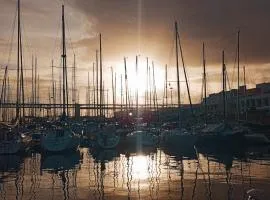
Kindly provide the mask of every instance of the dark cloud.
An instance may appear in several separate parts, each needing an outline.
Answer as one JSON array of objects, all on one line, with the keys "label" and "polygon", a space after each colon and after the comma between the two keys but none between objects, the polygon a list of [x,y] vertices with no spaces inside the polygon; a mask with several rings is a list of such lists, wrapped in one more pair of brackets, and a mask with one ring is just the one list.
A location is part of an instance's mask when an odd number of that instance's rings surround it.
[{"label": "dark cloud", "polygon": [[[254,63],[265,63],[269,62],[269,46],[270,40],[268,36],[270,32],[270,26],[268,26],[270,2],[266,0],[255,1],[251,0],[224,1],[210,0],[201,1],[197,0],[171,0],[167,1],[159,0],[102,0],[104,1],[94,0],[89,1],[81,0],[68,1],[90,17],[95,17],[97,20],[96,28],[98,32],[102,32],[108,40],[108,47],[115,46],[123,52],[137,52],[138,35],[140,32],[141,42],[141,48],[144,53],[152,53],[155,58],[168,62],[169,51],[171,50],[173,33],[174,20],[178,20],[180,32],[183,42],[183,46],[186,59],[190,65],[198,65],[202,42],[207,43],[208,57],[209,62],[214,63],[219,63],[221,51],[225,49],[227,54],[232,60],[235,53],[237,31],[240,27],[241,33],[241,57],[243,61]],[[141,31],[138,30],[139,16],[141,17]],[[141,15],[138,13],[139,9],[138,5],[141,1]]]},{"label": "dark cloud", "polygon": [[[67,37],[68,45],[68,62],[71,66],[74,50],[78,59],[78,65],[85,70],[95,59],[95,51],[98,47],[98,33],[102,33],[104,65],[107,64],[123,62],[123,56],[133,57],[140,53],[142,58],[147,56],[162,66],[167,64],[172,67],[175,65],[174,42],[174,20],[178,21],[185,62],[189,69],[191,86],[199,87],[201,81],[200,77],[202,69],[197,66],[202,66],[202,42],[206,43],[207,69],[212,76],[208,81],[218,87],[221,58],[221,51],[225,49],[226,62],[229,66],[233,66],[236,54],[237,32],[240,28],[241,65],[251,63],[252,67],[249,71],[250,83],[254,83],[269,80],[270,74],[267,63],[270,63],[270,28],[269,24],[270,14],[270,0],[141,0],[65,0],[66,6]],[[40,68],[49,76],[47,70],[52,58],[59,62],[61,53],[60,45],[61,41],[61,1],[49,0],[21,0],[22,7],[24,42],[31,47],[28,54],[36,53],[39,58]],[[11,29],[16,9],[16,0],[0,0],[0,18],[1,30],[0,35],[1,65],[7,61],[8,43],[11,33]],[[170,73],[174,79],[174,72],[171,68]],[[84,73],[82,77],[80,81],[84,81]],[[32,63],[30,58],[27,63]]]}]

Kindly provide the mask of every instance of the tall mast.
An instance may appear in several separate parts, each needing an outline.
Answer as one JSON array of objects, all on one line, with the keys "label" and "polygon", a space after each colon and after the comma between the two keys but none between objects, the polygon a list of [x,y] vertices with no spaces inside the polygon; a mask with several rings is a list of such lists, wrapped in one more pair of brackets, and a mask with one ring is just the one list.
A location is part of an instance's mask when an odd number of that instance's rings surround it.
[{"label": "tall mast", "polygon": [[37,95],[37,99],[39,105],[40,103],[40,79],[38,74],[38,82]]},{"label": "tall mast", "polygon": [[152,103],[152,84],[151,75],[151,71],[150,66],[148,66],[148,70],[149,82],[149,105],[151,111]]},{"label": "tall mast", "polygon": [[226,88],[226,67],[224,57],[224,50],[222,53],[222,71],[223,87],[223,92],[222,90],[223,96],[223,114],[224,122],[226,122],[226,98],[225,94]]},{"label": "tall mast", "polygon": [[178,94],[177,92],[178,96],[178,107],[180,110],[180,80],[179,75],[180,77],[179,70],[179,63],[178,52],[179,54],[178,50],[179,52],[178,47],[178,26],[176,21],[175,24],[175,40],[176,44],[175,42],[176,48],[176,60],[177,76],[177,86]]},{"label": "tall mast", "polygon": [[237,83],[238,81],[237,90],[237,119],[238,123],[240,119],[240,111],[239,98],[240,82],[240,65],[239,67],[240,63],[240,31],[238,31],[237,36]]},{"label": "tall mast", "polygon": [[148,103],[148,93],[149,95],[148,86],[149,82],[148,77],[149,79],[148,75],[149,71],[148,70],[148,57],[146,58],[147,60],[146,64],[147,62],[147,67],[146,65],[147,69],[146,84],[146,89],[145,104],[145,108],[147,111]]},{"label": "tall mast", "polygon": [[54,72],[53,67],[54,69],[54,63],[52,59],[52,67],[51,65],[52,71],[52,97],[53,111],[53,117],[54,119],[56,115],[55,104],[55,91],[54,76]]},{"label": "tall mast", "polygon": [[[138,104],[138,87],[136,84],[136,113],[137,117],[139,117],[138,114],[139,109]],[[136,80],[138,80],[138,57],[136,54],[136,70],[135,68],[136,72]]]},{"label": "tall mast", "polygon": [[4,118],[4,108],[2,106],[3,103],[5,103],[5,98],[6,88],[7,90],[6,86],[7,70],[8,66],[6,66],[5,69],[4,76],[2,84],[1,94],[0,101],[0,106],[2,114],[2,120],[5,121]]},{"label": "tall mast", "polygon": [[[176,41],[178,38],[180,53],[181,53],[181,57],[183,68],[185,79],[187,89],[188,95],[190,106],[192,117],[193,115],[193,109],[191,97],[190,92],[188,81],[187,77],[187,73],[186,72],[184,59],[183,54],[182,48],[180,40],[180,38],[177,26],[177,21],[176,24]],[[176,45],[177,47],[177,44]],[[178,61],[178,58],[177,59]]]},{"label": "tall mast", "polygon": [[102,74],[103,76],[102,71],[102,47],[101,34],[99,35],[100,43],[100,116],[104,115],[103,114],[103,110],[102,105],[103,107],[102,103],[103,105],[103,79]]},{"label": "tall mast", "polygon": [[96,102],[97,106],[96,108],[96,112],[97,116],[99,114],[97,108],[98,108],[99,100],[99,86],[98,88],[99,84],[99,67],[98,54],[98,50],[96,50]]},{"label": "tall mast", "polygon": [[207,124],[207,101],[206,97],[207,93],[206,82],[206,68],[205,53],[205,45],[203,42],[203,76],[204,92],[204,110],[205,124]]},{"label": "tall mast", "polygon": [[179,70],[179,63],[178,52],[179,54],[178,45],[178,26],[176,21],[175,24],[175,37],[176,53],[176,60],[177,76],[177,88],[178,102],[177,100],[178,104],[178,109],[179,109],[178,113],[179,127],[181,126],[180,112],[181,112],[180,108],[181,104],[180,95],[180,79],[179,75],[180,77]]},{"label": "tall mast", "polygon": [[34,115],[36,118],[37,107],[36,109],[37,99],[37,58],[35,55],[35,67],[34,71],[35,69],[34,76],[34,105],[35,103],[34,111]]},{"label": "tall mast", "polygon": [[112,80],[112,90],[113,104],[113,113],[115,113],[115,96],[114,83],[115,85],[114,81],[114,77],[113,73],[114,75],[113,69],[111,66],[111,74],[112,78],[111,76]]},{"label": "tall mast", "polygon": [[92,77],[92,81],[93,85],[92,83],[93,87],[93,103],[94,105],[93,116],[97,115],[96,114],[96,94],[95,79],[95,63],[93,62]]},{"label": "tall mast", "polygon": [[153,83],[153,99],[154,107],[154,111],[157,111],[156,107],[157,105],[156,99],[157,101],[156,96],[156,92],[155,77],[155,70],[154,63],[152,60],[152,69]]},{"label": "tall mast", "polygon": [[125,56],[124,58],[124,62],[125,74],[125,85],[126,99],[126,115],[128,112],[128,88],[127,75],[126,60]]},{"label": "tall mast", "polygon": [[17,95],[16,100],[16,120],[20,119],[19,118],[20,112],[19,104],[20,102],[19,98],[20,94],[20,74],[19,76],[20,70],[20,50],[21,52],[20,43],[21,45],[20,40],[21,29],[20,20],[20,0],[18,0],[17,4],[18,10],[18,28],[17,32],[18,30],[17,41],[17,92],[16,97]]},{"label": "tall mast", "polygon": [[167,78],[168,80],[167,69],[167,65],[166,63],[165,70],[165,104],[167,108],[168,104],[168,81]]},{"label": "tall mast", "polygon": [[[116,88],[117,80],[116,71],[115,73],[115,77],[114,86],[115,100],[115,107],[117,103],[117,88],[116,90],[117,86]],[[116,107],[115,110],[116,112]],[[114,112],[114,114],[115,114],[115,113]],[[115,118],[115,115],[114,116]]]},{"label": "tall mast", "polygon": [[246,100],[247,102],[246,98],[247,100],[246,95],[247,95],[246,92],[247,88],[246,87],[246,79],[245,66],[243,67],[244,79],[244,90],[245,88],[244,92],[245,104],[244,103],[245,107],[245,120],[247,120],[247,103]]},{"label": "tall mast", "polygon": [[73,68],[71,69],[73,69],[72,72],[72,103],[75,104],[76,102],[76,55],[74,54]]},{"label": "tall mast", "polygon": [[[88,81],[87,92],[87,96],[86,100],[88,105],[86,106],[89,107],[90,105],[90,83],[89,70],[88,73]],[[87,116],[90,116],[90,109],[88,109],[87,112]]]},{"label": "tall mast", "polygon": [[[34,103],[34,58],[32,54],[32,61],[31,76],[32,76],[31,79],[32,77],[31,81],[32,85],[31,83],[32,88],[31,101],[32,106]],[[31,111],[31,115],[33,118],[34,114],[34,110],[32,107]]]},{"label": "tall mast", "polygon": [[122,73],[120,78],[121,80],[121,111],[122,113],[123,101],[123,86]]},{"label": "tall mast", "polygon": [[66,82],[67,84],[66,80],[67,76],[66,78],[66,54],[65,37],[65,26],[64,9],[64,5],[62,5],[62,60],[63,74],[63,78],[62,76],[63,82],[62,81],[63,85],[62,87],[63,93],[62,97],[63,101],[63,115],[65,118],[66,114],[66,85],[67,87]]}]

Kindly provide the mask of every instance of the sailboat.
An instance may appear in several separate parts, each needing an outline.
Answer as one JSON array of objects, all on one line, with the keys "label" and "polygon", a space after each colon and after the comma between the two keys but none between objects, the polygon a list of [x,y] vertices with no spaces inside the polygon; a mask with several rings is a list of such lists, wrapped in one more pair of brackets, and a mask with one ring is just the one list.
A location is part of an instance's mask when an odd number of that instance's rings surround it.
[{"label": "sailboat", "polygon": [[[116,134],[116,125],[114,124],[100,123],[100,128],[97,135],[97,143],[100,148],[105,149],[110,149],[114,148],[118,145],[120,140],[120,136]],[[104,99],[104,90],[103,85],[102,70],[102,49],[101,34],[99,35],[100,53],[100,117],[104,118],[105,121],[105,115],[103,107]]]},{"label": "sailboat", "polygon": [[234,126],[229,123],[227,119],[226,104],[226,67],[224,59],[224,50],[222,53],[222,78],[223,88],[222,92],[223,110],[223,121],[219,123],[213,124],[206,124],[204,128],[201,130],[199,138],[197,144],[199,146],[208,146],[206,147],[221,145],[226,145],[240,147],[243,143],[240,142],[245,138],[243,137],[244,131],[244,130]]},{"label": "sailboat", "polygon": [[[16,109],[16,116],[15,123],[11,125],[7,124],[1,124],[0,131],[1,129],[0,138],[0,155],[3,154],[15,154],[22,150],[23,146],[23,139],[20,133],[19,134],[20,116],[20,95],[23,95],[23,76],[24,75],[20,74],[20,70],[22,74],[23,71],[22,66],[23,61],[22,60],[22,44],[21,25],[21,21],[20,16],[21,18],[20,9],[20,0],[18,0],[17,3],[18,26],[17,57],[17,88]],[[4,79],[6,79],[8,67],[6,65],[5,71],[5,75]]]},{"label": "sailboat", "polygon": [[180,88],[179,62],[178,55],[179,49],[178,49],[180,46],[180,50],[182,61],[183,67],[186,80],[186,84],[189,97],[190,104],[191,110],[192,112],[192,106],[187,78],[183,56],[180,40],[180,35],[179,37],[177,22],[175,22],[175,27],[176,57],[177,80],[178,98],[178,119],[177,126],[173,128],[169,129],[163,129],[161,132],[161,137],[162,145],[166,147],[167,146],[169,146],[173,148],[177,148],[179,151],[189,149],[192,151],[194,150],[193,148],[197,140],[197,135],[190,132],[185,129],[181,126],[182,124],[181,113]]},{"label": "sailboat", "polygon": [[67,116],[68,111],[66,103],[68,103],[67,84],[67,78],[66,55],[65,34],[65,30],[64,5],[62,5],[62,40],[63,44],[62,49],[62,53],[63,75],[63,112],[61,118],[57,123],[49,124],[45,131],[42,133],[41,140],[41,146],[44,151],[53,152],[60,152],[73,149],[77,149],[77,148],[79,144],[79,136],[77,135],[71,130],[69,122]]}]

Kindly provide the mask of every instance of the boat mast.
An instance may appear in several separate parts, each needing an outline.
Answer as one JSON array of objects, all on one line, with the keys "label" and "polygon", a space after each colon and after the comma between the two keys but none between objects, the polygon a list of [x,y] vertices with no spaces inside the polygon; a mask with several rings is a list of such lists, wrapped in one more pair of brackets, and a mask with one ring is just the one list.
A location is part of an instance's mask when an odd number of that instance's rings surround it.
[{"label": "boat mast", "polygon": [[[139,115],[139,111],[138,113],[139,110],[138,105],[138,85],[136,85],[136,115],[138,119]],[[136,54],[136,78],[138,81],[138,57]]]},{"label": "boat mast", "polygon": [[[30,89],[32,89],[31,100],[32,105],[34,104],[34,58],[32,54],[32,61],[31,76],[32,76],[31,79],[31,84],[32,88]],[[31,112],[31,117],[35,116],[34,115],[34,108],[32,107]]]},{"label": "boat mast", "polygon": [[167,85],[168,81],[167,66],[167,65],[166,63],[165,70],[165,104],[167,109],[168,105],[168,83]]},{"label": "boat mast", "polygon": [[34,76],[35,76],[34,79],[35,82],[34,85],[35,83],[34,88],[34,105],[35,103],[34,111],[34,115],[36,118],[37,110],[37,106],[36,108],[37,100],[37,58],[35,55],[35,67],[34,71],[35,69]]},{"label": "boat mast", "polygon": [[153,99],[154,107],[154,111],[157,111],[157,97],[156,90],[155,75],[155,68],[153,60],[152,62],[152,69],[153,83]]},{"label": "boat mast", "polygon": [[17,39],[17,86],[16,103],[16,120],[19,120],[20,110],[19,106],[20,100],[19,95],[20,97],[20,74],[19,76],[20,70],[20,50],[21,52],[20,43],[21,45],[20,40],[21,31],[20,18],[20,0],[17,1],[18,17],[18,27],[17,34],[18,32]]},{"label": "boat mast", "polygon": [[115,85],[114,80],[114,74],[113,69],[111,66],[111,71],[112,85],[112,90],[113,104],[113,113],[115,113],[115,94],[114,83]]},{"label": "boat mast", "polygon": [[87,116],[90,116],[90,108],[89,110],[90,102],[90,81],[89,70],[88,72],[88,81],[87,92],[87,96],[86,100],[88,109],[87,110]]},{"label": "boat mast", "polygon": [[222,52],[222,78],[223,88],[222,92],[223,96],[223,117],[225,124],[226,122],[226,93],[225,95],[226,87],[226,67],[224,57],[224,49]]},{"label": "boat mast", "polygon": [[102,47],[101,34],[99,35],[100,51],[100,116],[104,115],[103,114],[103,110],[102,105],[103,107],[102,103],[103,105],[103,79],[102,74],[103,76],[102,71]]},{"label": "boat mast", "polygon": [[148,65],[148,74],[149,80],[148,78],[149,82],[149,106],[151,112],[152,104],[152,87],[151,72],[150,65]]},{"label": "boat mast", "polygon": [[149,83],[148,78],[148,72],[149,74],[148,69],[148,57],[146,58],[147,60],[146,64],[147,62],[147,69],[146,84],[145,99],[145,110],[147,110],[148,104],[148,81]]},{"label": "boat mast", "polygon": [[21,72],[20,77],[21,75],[20,86],[20,93],[21,97],[20,97],[22,101],[22,107],[23,109],[22,118],[23,122],[25,118],[25,107],[24,96],[25,98],[24,93],[24,83],[23,68],[23,62],[22,47],[22,39],[21,28],[20,30],[20,40],[19,38],[20,46],[19,44],[20,48],[20,60]]},{"label": "boat mast", "polygon": [[[176,43],[179,42],[179,48],[181,55],[181,57],[183,68],[185,79],[188,95],[190,106],[192,117],[193,115],[193,109],[191,97],[190,92],[187,76],[185,64],[183,56],[182,46],[181,45],[179,32],[178,31],[177,22],[175,22],[176,30]],[[176,45],[177,47],[177,44]],[[180,94],[179,95],[180,97]]]},{"label": "boat mast", "polygon": [[237,80],[238,84],[237,87],[237,120],[239,123],[240,117],[240,107],[239,100],[240,80],[240,31],[238,31],[237,36]]},{"label": "boat mast", "polygon": [[66,86],[67,81],[66,78],[67,80],[66,73],[66,54],[65,37],[65,26],[64,9],[64,5],[62,5],[62,63],[63,71],[63,75],[62,80],[63,78],[63,84],[62,88],[63,92],[62,99],[63,97],[63,115],[65,118],[66,114],[66,88],[67,84]]},{"label": "boat mast", "polygon": [[99,67],[98,54],[98,50],[96,50],[96,105],[97,103],[96,109],[96,113],[97,117],[99,115],[98,111],[99,97],[99,86],[98,88],[99,84]]},{"label": "boat mast", "polygon": [[93,116],[97,115],[96,114],[96,94],[95,79],[95,63],[93,62],[92,77],[93,82],[92,80],[93,85],[92,83],[93,87],[93,105],[94,103]]},{"label": "boat mast", "polygon": [[246,97],[247,93],[246,92],[247,88],[246,90],[246,79],[245,66],[243,67],[244,79],[244,90],[245,88],[244,92],[245,104],[245,119],[247,122],[247,103],[246,100],[247,102]]},{"label": "boat mast", "polygon": [[[121,112],[123,111],[123,80],[122,80],[122,73],[120,79],[121,79]],[[122,113],[121,113],[122,114]]]},{"label": "boat mast", "polygon": [[53,117],[55,120],[56,115],[55,100],[56,96],[55,98],[55,85],[54,81],[55,83],[54,78],[54,69],[53,71],[54,66],[54,62],[52,59],[52,67],[51,65],[52,71],[52,97],[53,111]]},{"label": "boat mast", "polygon": [[3,102],[4,104],[5,102],[6,97],[5,96],[7,87],[6,87],[7,71],[8,66],[6,66],[5,69],[4,76],[2,84],[2,87],[0,101],[0,106],[2,114],[2,120],[5,121],[4,118],[5,118],[4,115],[4,108],[2,106]]},{"label": "boat mast", "polygon": [[207,124],[207,101],[206,97],[207,93],[207,87],[206,82],[207,84],[206,80],[207,82],[206,77],[206,67],[205,52],[205,45],[203,42],[203,76],[204,92],[204,110],[205,124]]},{"label": "boat mast", "polygon": [[177,88],[178,94],[177,92],[178,96],[178,106],[179,112],[178,112],[179,128],[180,126],[180,105],[181,107],[180,103],[181,105],[180,98],[180,85],[179,70],[179,65],[178,50],[179,52],[178,47],[178,26],[176,21],[175,24],[175,37],[176,53],[176,60],[177,76]]},{"label": "boat mast", "polygon": [[[117,89],[116,85],[117,81],[116,71],[115,74],[115,79],[114,86],[115,100],[115,105],[116,107],[117,99],[117,92],[116,87]],[[116,112],[116,108],[114,108],[115,110]],[[114,116],[115,118],[115,114],[114,112]]]},{"label": "boat mast", "polygon": [[126,99],[126,115],[128,115],[128,88],[127,75],[126,60],[125,56],[124,58],[124,62],[125,74],[125,85]]}]

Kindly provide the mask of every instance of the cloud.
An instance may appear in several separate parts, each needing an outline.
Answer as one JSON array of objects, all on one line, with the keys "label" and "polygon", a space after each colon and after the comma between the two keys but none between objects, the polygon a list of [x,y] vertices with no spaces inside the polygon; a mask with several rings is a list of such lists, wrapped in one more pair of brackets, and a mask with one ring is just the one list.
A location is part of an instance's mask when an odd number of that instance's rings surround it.
[{"label": "cloud", "polygon": [[[86,69],[95,61],[95,51],[98,47],[98,33],[102,33],[103,52],[104,64],[117,63],[123,63],[123,56],[134,57],[138,54],[160,63],[160,66],[169,65],[171,72],[175,65],[174,40],[174,21],[177,20],[183,49],[184,59],[191,79],[191,85],[197,88],[200,81],[201,71],[202,57],[202,42],[206,43],[206,57],[208,68],[212,73],[210,82],[214,83],[216,89],[219,81],[218,75],[221,63],[221,51],[225,49],[226,63],[231,66],[234,64],[236,53],[237,32],[240,27],[240,57],[241,65],[252,65],[250,72],[253,80],[248,82],[267,81],[270,73],[266,66],[269,61],[270,44],[270,28],[269,24],[270,13],[268,9],[270,5],[270,1],[266,0],[255,1],[251,0],[224,1],[208,0],[201,1],[196,0],[88,0],[65,0],[66,6],[66,26],[68,53],[68,65],[72,65],[74,52],[77,56],[79,68]],[[22,0],[23,34],[25,49],[25,61],[27,66],[31,66],[31,54],[36,54],[39,59],[39,65],[42,71],[48,75],[47,70],[53,57],[59,66],[61,53],[61,1],[49,0]],[[12,25],[16,10],[16,0],[0,0],[0,23],[2,31],[0,33],[1,65],[6,62],[6,46],[12,33]]]}]

